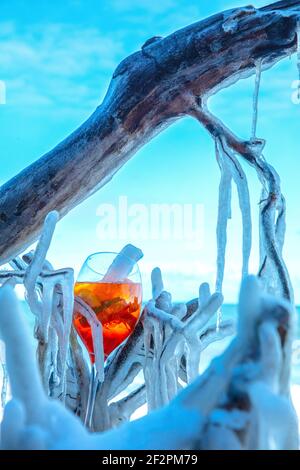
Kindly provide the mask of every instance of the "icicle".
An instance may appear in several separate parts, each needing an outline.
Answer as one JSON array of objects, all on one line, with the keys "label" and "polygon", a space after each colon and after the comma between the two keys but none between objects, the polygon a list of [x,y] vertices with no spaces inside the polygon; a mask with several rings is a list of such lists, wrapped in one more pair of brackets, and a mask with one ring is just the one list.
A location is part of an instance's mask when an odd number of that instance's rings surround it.
[{"label": "icicle", "polygon": [[253,114],[252,127],[251,140],[254,141],[256,140],[257,120],[258,118],[258,103],[259,93],[261,78],[261,72],[262,62],[261,60],[256,63],[256,68],[255,85],[253,99]]},{"label": "icicle", "polygon": [[143,322],[144,338],[145,358],[143,366],[144,381],[145,381],[148,410],[150,411],[155,408],[155,384],[152,383],[152,375],[151,356],[150,352],[151,348],[152,330],[149,320],[144,318]]},{"label": "icicle", "polygon": [[[70,335],[72,323],[74,300],[73,289],[74,279],[73,270],[69,270],[64,276],[64,281],[61,285],[63,296],[63,341],[60,345],[60,355],[62,366],[61,374],[62,384],[63,396],[65,396],[65,384],[66,374],[67,356],[68,352]],[[101,382],[103,381],[103,366],[104,360],[103,356],[102,333],[102,325],[100,328],[101,341],[100,342],[99,351],[95,349],[95,356],[97,351],[97,356],[95,360],[97,373]]]},{"label": "icicle", "polygon": [[296,31],[297,39],[297,60],[298,78],[298,100],[300,100],[300,20],[298,20],[297,25],[297,33]]},{"label": "icicle", "polygon": [[[164,380],[164,374],[161,374],[160,365],[161,367],[160,358],[163,343],[162,332],[162,327],[159,323],[156,318],[152,318],[147,315],[147,309],[145,309],[143,320],[144,335],[145,355],[146,355],[143,367],[144,376],[147,396],[148,410],[152,410],[158,408],[164,399],[160,392],[160,384],[161,380]],[[151,356],[150,354],[150,347],[153,340],[153,351]]]},{"label": "icicle", "polygon": [[198,303],[198,310],[201,311],[208,302],[211,296],[210,287],[208,283],[202,283],[199,288]]},{"label": "icicle", "polygon": [[44,341],[47,341],[48,331],[50,322],[49,309],[45,311],[36,291],[36,285],[37,279],[43,268],[46,255],[50,245],[56,224],[59,218],[58,212],[54,211],[48,214],[45,220],[43,230],[31,262],[25,273],[24,281],[24,285],[26,289],[26,297],[31,309],[38,318],[40,323],[41,331]]},{"label": "icicle", "polygon": [[7,372],[6,365],[5,363],[2,363],[2,367],[3,377],[2,381],[1,398],[1,404],[2,408],[4,408],[6,403],[7,392],[8,384],[8,376]]},{"label": "icicle", "polygon": [[[224,275],[225,263],[225,257],[227,241],[227,223],[231,216],[231,202],[232,190],[231,186],[232,178],[228,163],[223,157],[223,156],[219,151],[218,140],[215,141],[216,156],[221,172],[221,178],[219,187],[218,213],[216,235],[217,233],[217,266],[216,289],[217,292],[222,292],[222,287]],[[218,330],[221,322],[222,313],[221,308],[217,314],[216,330]]]},{"label": "icicle", "polygon": [[243,259],[242,270],[242,278],[248,275],[249,260],[251,252],[252,238],[252,231],[251,208],[249,190],[246,176],[240,164],[235,156],[226,145],[223,141],[223,148],[226,149],[226,154],[228,157],[228,162],[230,166],[232,176],[237,188],[239,203],[240,211],[241,211],[243,235],[242,250]]},{"label": "icicle", "polygon": [[75,297],[76,306],[76,310],[85,317],[91,328],[92,332],[92,336],[94,348],[95,359],[95,363],[97,374],[97,378],[99,382],[104,382],[104,355],[103,342],[102,325],[95,314],[93,310],[79,297]]},{"label": "icicle", "polygon": [[162,276],[160,268],[157,267],[153,269],[151,274],[152,292],[152,298],[155,300],[159,297],[162,292],[164,288],[163,283]]},{"label": "icicle", "polygon": [[216,154],[221,173],[221,178],[219,188],[218,218],[217,223],[217,269],[216,292],[222,292],[222,286],[224,274],[225,259],[225,255],[227,240],[227,222],[231,217],[231,198],[232,194],[231,185],[232,178],[228,163],[219,152],[217,141],[216,144]]},{"label": "icicle", "polygon": [[177,395],[178,391],[178,369],[177,365],[179,361],[178,360],[178,356],[176,353],[173,358],[166,364],[165,365],[165,371],[167,386],[168,395],[166,404],[167,403],[171,400]]},{"label": "icicle", "polygon": [[43,284],[42,307],[41,312],[40,325],[42,329],[44,336],[45,343],[46,342],[48,342],[48,335],[52,311],[53,301],[53,293],[55,281],[54,279],[51,283],[50,279],[48,282]]},{"label": "icicle", "polygon": [[[236,185],[238,194],[239,204],[241,212],[243,231],[242,254],[243,259],[242,266],[242,279],[248,274],[249,259],[251,251],[252,237],[252,230],[251,211],[249,190],[246,176],[240,164],[231,150],[227,146],[225,141],[221,138],[215,141],[216,147],[216,156],[221,172],[221,180],[219,188],[219,206],[218,211],[217,234],[218,253],[217,262],[217,271],[216,292],[222,292],[222,286],[224,274],[225,258],[227,239],[226,230],[227,232],[227,221],[231,216],[230,212],[231,192],[231,182],[233,178]],[[218,332],[222,316],[221,308],[217,315],[217,321],[216,328]]]},{"label": "icicle", "polygon": [[276,226],[275,231],[277,244],[279,251],[280,249],[281,256],[284,244],[286,229],[286,206],[285,199],[282,195],[280,205],[278,209],[278,213],[276,221]]},{"label": "icicle", "polygon": [[55,330],[51,327],[50,326],[49,335],[49,341],[51,353],[52,369],[52,380],[55,385],[58,385],[60,382],[58,368],[58,355],[59,351],[58,342],[58,337]]},{"label": "icicle", "polygon": [[[260,265],[259,276],[262,277],[264,276],[264,272],[266,267],[266,252],[264,242],[263,231],[261,213],[261,209],[260,207],[259,214],[259,261]],[[261,205],[267,198],[267,194],[268,194],[267,190],[263,184],[263,186],[261,191],[260,202]]]}]

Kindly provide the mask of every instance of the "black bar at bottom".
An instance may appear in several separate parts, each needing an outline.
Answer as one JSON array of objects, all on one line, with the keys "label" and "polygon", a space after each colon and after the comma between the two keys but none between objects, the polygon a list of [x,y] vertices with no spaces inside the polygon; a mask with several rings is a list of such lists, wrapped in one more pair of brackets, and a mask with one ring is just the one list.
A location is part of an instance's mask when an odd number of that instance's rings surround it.
[{"label": "black bar at bottom", "polygon": [[143,465],[193,465],[196,469],[200,465],[213,463],[221,465],[230,463],[230,465],[240,465],[244,463],[248,465],[258,464],[275,467],[282,467],[291,464],[298,464],[300,457],[299,451],[195,451],[106,451],[0,451],[0,464],[9,463],[14,463],[22,465],[28,463],[47,464],[47,467],[53,463],[58,463],[63,464],[67,462],[86,465],[90,463],[100,464],[103,470],[109,465],[120,465],[126,468],[137,468]]}]

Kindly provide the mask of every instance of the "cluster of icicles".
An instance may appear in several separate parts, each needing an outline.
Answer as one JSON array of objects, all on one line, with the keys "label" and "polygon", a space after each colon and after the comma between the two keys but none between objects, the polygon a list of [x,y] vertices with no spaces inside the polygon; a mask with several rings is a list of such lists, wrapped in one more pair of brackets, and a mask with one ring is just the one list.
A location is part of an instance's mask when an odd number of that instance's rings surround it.
[{"label": "cluster of icicles", "polygon": [[[289,276],[282,255],[286,227],[285,212],[285,200],[281,192],[280,179],[274,168],[267,163],[262,153],[266,141],[256,138],[258,114],[258,102],[262,68],[261,60],[256,66],[255,86],[253,97],[253,113],[251,137],[247,144],[251,158],[246,155],[246,159],[254,168],[262,185],[260,205],[260,258],[259,275],[262,279],[267,291],[292,301],[293,295]],[[227,241],[227,223],[231,216],[232,181],[236,185],[242,220],[242,279],[248,275],[249,263],[252,242],[251,238],[252,227],[250,197],[246,175],[237,157],[239,156],[245,158],[245,155],[239,155],[228,143],[224,135],[215,137],[215,144],[216,158],[220,168],[221,176],[219,188],[219,196],[217,230],[217,268],[216,291],[221,293],[224,276],[226,247]],[[221,319],[221,310],[217,320],[217,329]]]},{"label": "cluster of icicles", "polygon": [[[14,269],[0,271],[0,281],[2,285],[9,284],[13,286],[19,283],[25,286],[26,300],[35,318],[35,337],[37,341],[37,356],[44,387],[48,396],[58,398],[83,419],[87,405],[86,401],[89,384],[89,368],[77,337],[72,327],[73,306],[84,315],[91,327],[95,349],[96,378],[102,384],[99,388],[95,406],[94,429],[101,430],[109,428],[129,419],[133,412],[147,401],[148,411],[161,407],[175,397],[184,384],[188,384],[198,375],[201,352],[212,342],[234,333],[231,321],[223,322],[217,331],[210,321],[221,307],[223,299],[222,294],[218,293],[211,295],[208,284],[200,285],[199,297],[186,304],[173,303],[170,294],[164,290],[161,272],[157,267],[152,272],[152,287],[153,297],[144,308],[139,326],[127,343],[112,354],[104,367],[102,327],[93,310],[80,299],[73,296],[73,269],[63,269],[55,271],[50,263],[45,259],[59,215],[55,212],[50,212],[46,218],[43,231],[35,251],[13,260],[10,264]],[[125,397],[119,398],[120,393],[124,392],[136,379],[140,371],[143,371],[144,383],[130,389]],[[2,387],[2,405],[5,406],[7,379],[6,374]]]},{"label": "cluster of icicles", "polygon": [[[59,397],[64,403],[67,391],[66,379],[69,365],[71,360],[70,353],[70,340],[74,303],[73,287],[74,283],[74,270],[70,268],[55,270],[46,257],[59,216],[57,212],[53,211],[46,217],[42,233],[35,250],[14,259],[9,263],[14,270],[0,270],[0,281],[2,285],[9,284],[13,286],[21,283],[25,289],[25,299],[35,320],[34,333],[37,343],[37,355],[44,386],[49,396]],[[92,309],[80,299],[76,299],[76,309],[86,317],[91,327],[95,348],[95,363],[99,380],[103,381],[104,359],[103,349],[102,326]],[[7,380],[5,373],[2,388],[2,396],[6,397]],[[2,368],[5,372],[5,363]]]}]

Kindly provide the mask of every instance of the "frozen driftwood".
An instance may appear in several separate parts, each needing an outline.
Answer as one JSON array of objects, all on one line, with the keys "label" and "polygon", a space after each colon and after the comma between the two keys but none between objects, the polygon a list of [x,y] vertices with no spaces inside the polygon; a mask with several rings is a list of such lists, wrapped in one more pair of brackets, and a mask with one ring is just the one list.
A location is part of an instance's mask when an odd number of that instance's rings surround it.
[{"label": "frozen driftwood", "polygon": [[[177,31],[169,36],[146,42],[141,50],[128,57],[119,65],[114,73],[105,99],[88,120],[55,148],[24,170],[0,189],[0,259],[3,264],[13,258],[38,238],[45,216],[52,210],[58,210],[61,217],[106,183],[123,164],[142,146],[159,132],[180,117],[192,114],[196,103],[205,102],[210,95],[240,79],[255,73],[258,62],[263,70],[296,51],[297,43],[297,26],[300,10],[300,1],[284,0],[259,9],[249,6],[226,11]],[[252,163],[254,157],[248,142],[241,142],[228,134],[228,142],[234,146],[236,152]],[[218,134],[219,128],[203,122],[211,133]],[[280,196],[273,190],[273,199]]]}]

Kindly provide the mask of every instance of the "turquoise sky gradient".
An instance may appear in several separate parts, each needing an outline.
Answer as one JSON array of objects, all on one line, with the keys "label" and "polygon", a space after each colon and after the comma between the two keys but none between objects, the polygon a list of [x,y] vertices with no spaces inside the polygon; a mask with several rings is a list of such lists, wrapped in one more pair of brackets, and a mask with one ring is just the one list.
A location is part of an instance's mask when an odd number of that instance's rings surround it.
[{"label": "turquoise sky gradient", "polygon": [[[0,106],[0,149],[1,161],[0,184],[6,181],[55,145],[85,120],[102,100],[115,67],[126,56],[139,49],[146,40],[155,35],[163,36],[218,11],[247,4],[243,1],[143,0],[70,0],[61,1],[1,0],[0,19],[0,79],[5,81],[7,89],[7,104]],[[185,119],[176,123],[139,151],[129,163],[117,173],[110,183],[70,213],[59,223],[48,258],[58,267],[70,265],[77,271],[88,254],[97,251],[118,251],[127,242],[138,244],[146,254],[141,264],[145,290],[145,298],[149,297],[150,270],[158,264],[165,274],[165,284],[178,300],[196,297],[199,283],[206,280],[214,284],[216,251],[215,228],[219,178],[219,170],[215,161],[213,141],[193,119]],[[263,74],[259,107],[258,136],[267,139],[265,155],[281,175],[283,191],[287,199],[288,209],[288,224],[285,257],[293,279],[297,302],[300,298],[299,242],[300,238],[299,195],[299,118],[300,106],[292,102],[292,82],[297,79],[296,56],[282,62]],[[97,236],[97,207],[102,203],[117,204],[119,195],[127,195],[129,203],[151,204],[156,203],[199,203],[204,205],[204,243],[197,246],[177,241],[125,240],[112,239],[100,240]],[[211,98],[210,108],[241,136],[246,138],[250,136],[253,77],[239,83]],[[233,218],[229,224],[227,261],[224,288],[226,302],[235,302],[238,290],[241,266],[241,221],[234,193]],[[252,198],[254,248],[251,260],[251,271],[256,272],[258,260],[257,239],[258,232],[257,217],[259,189],[253,169],[245,167],[249,180]],[[268,2],[256,1],[254,6],[262,6]]]}]

